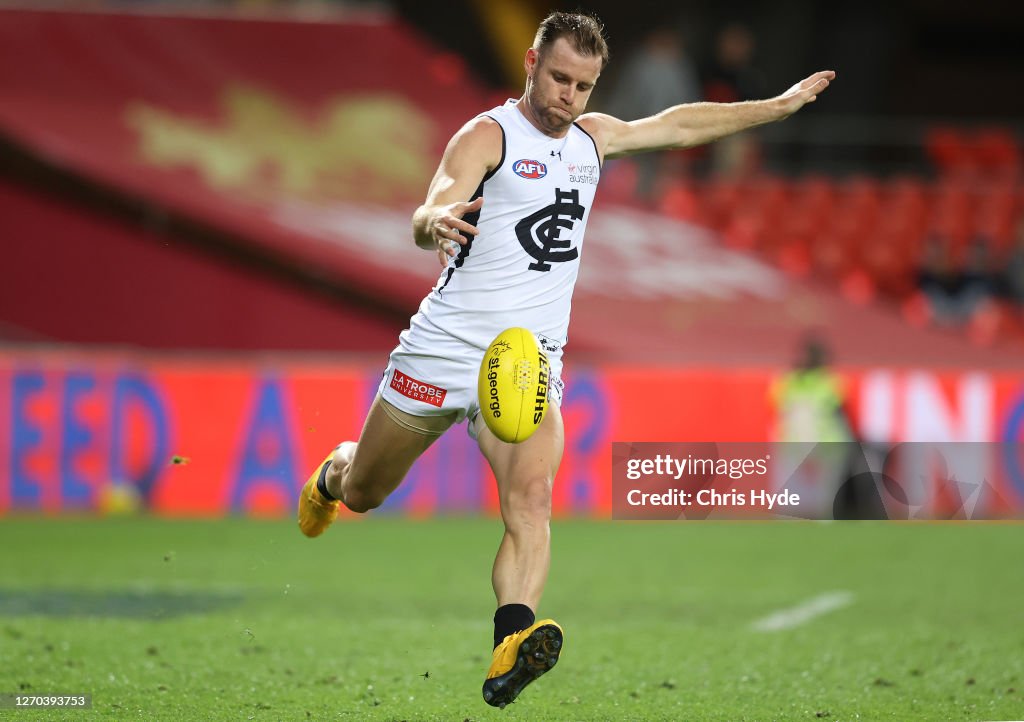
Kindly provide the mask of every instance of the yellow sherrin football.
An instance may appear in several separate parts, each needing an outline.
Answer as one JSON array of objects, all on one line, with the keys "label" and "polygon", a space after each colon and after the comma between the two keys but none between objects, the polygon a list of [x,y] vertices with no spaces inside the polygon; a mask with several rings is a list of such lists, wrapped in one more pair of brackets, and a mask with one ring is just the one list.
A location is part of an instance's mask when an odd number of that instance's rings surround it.
[{"label": "yellow sherrin football", "polygon": [[487,349],[480,367],[478,389],[481,413],[487,426],[496,437],[508,443],[519,443],[530,437],[540,425],[545,415],[548,403],[547,396],[550,371],[548,359],[539,347],[534,335],[528,329],[516,327],[508,329],[499,334]]}]

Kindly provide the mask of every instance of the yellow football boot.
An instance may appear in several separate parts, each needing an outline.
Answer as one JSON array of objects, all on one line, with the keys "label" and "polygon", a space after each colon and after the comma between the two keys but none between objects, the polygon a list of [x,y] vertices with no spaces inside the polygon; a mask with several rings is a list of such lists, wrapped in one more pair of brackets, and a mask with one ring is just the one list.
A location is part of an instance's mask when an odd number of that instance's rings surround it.
[{"label": "yellow football boot", "polygon": [[302,489],[298,506],[298,522],[301,532],[308,537],[316,537],[323,533],[326,529],[338,516],[340,502],[336,500],[330,501],[323,496],[317,487],[317,483],[321,476],[325,474],[329,463],[333,460],[334,452],[333,450],[313,473]]},{"label": "yellow football boot", "polygon": [[505,637],[502,643],[494,650],[492,662],[482,689],[484,699],[489,705],[501,708],[514,701],[526,686],[549,670],[557,663],[562,646],[563,634],[561,627],[551,619],[538,621],[526,629]]}]

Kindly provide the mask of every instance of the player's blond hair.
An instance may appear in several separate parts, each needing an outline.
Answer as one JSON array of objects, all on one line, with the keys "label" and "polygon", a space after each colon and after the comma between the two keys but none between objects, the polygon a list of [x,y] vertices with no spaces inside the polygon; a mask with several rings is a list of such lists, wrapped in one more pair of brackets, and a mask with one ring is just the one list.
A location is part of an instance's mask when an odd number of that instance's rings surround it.
[{"label": "player's blond hair", "polygon": [[597,56],[602,59],[602,70],[609,60],[609,50],[604,34],[604,26],[597,17],[580,13],[569,13],[556,11],[551,13],[543,20],[538,28],[533,45],[543,59],[546,50],[551,47],[558,38],[565,37],[576,52],[584,56]]}]

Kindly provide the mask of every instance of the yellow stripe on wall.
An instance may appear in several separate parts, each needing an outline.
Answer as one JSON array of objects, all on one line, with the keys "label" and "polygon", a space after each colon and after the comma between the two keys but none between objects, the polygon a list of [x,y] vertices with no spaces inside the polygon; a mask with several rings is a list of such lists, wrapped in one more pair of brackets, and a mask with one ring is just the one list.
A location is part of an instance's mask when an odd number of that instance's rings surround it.
[{"label": "yellow stripe on wall", "polygon": [[523,84],[525,73],[523,64],[526,49],[531,46],[542,14],[534,8],[534,4],[526,0],[475,0],[474,4],[479,17],[496,49],[503,72],[507,81],[517,87]]}]

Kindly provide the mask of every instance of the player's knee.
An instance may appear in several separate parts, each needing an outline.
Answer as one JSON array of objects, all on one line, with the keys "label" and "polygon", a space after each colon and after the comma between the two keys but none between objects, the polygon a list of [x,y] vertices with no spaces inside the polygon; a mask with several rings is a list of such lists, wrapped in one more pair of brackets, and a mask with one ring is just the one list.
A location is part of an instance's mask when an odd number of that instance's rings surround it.
[{"label": "player's knee", "polygon": [[541,522],[545,523],[550,520],[551,512],[551,480],[546,477],[536,477],[517,485],[509,492],[505,501],[503,512],[507,522],[514,526],[519,523],[535,524]]},{"label": "player's knee", "polygon": [[351,511],[358,513],[365,513],[380,506],[388,496],[370,489],[351,488],[346,490],[343,501],[346,507]]},{"label": "player's knee", "polygon": [[339,485],[342,491],[341,499],[347,508],[356,513],[364,513],[381,506],[391,492],[398,484],[399,480],[392,481],[385,471],[378,468],[356,465],[353,460],[354,456],[354,446],[350,450],[349,459],[343,469],[341,480]]},{"label": "player's knee", "polygon": [[344,486],[344,496],[343,501],[346,507],[357,513],[365,513],[382,505],[388,495],[388,491],[378,484],[372,483],[366,483],[364,479],[348,478]]}]

